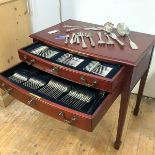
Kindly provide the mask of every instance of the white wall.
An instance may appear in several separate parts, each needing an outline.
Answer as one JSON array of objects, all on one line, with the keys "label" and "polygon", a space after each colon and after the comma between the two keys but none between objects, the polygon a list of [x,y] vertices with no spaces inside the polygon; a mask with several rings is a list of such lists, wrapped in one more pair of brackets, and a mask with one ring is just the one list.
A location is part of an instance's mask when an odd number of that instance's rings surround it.
[{"label": "white wall", "polygon": [[[119,22],[124,22],[128,25],[131,30],[147,33],[155,35],[155,0],[61,0],[62,2],[62,14],[63,20],[71,19],[75,19],[88,22],[99,24],[103,24],[108,21],[112,22],[112,23],[116,24]],[[36,4],[32,5],[37,7],[34,7],[32,16],[33,28],[34,31],[37,31],[59,22],[59,13],[58,0],[31,0],[32,2]],[[154,52],[153,59],[151,65],[151,69],[150,69],[148,78],[144,93],[144,95],[148,96],[153,97],[155,98],[155,66],[155,54]],[[134,92],[138,91],[135,87]]]},{"label": "white wall", "polygon": [[33,32],[35,32],[39,31],[48,27],[59,23],[60,22],[59,13],[59,1],[57,0],[29,0],[30,11],[32,23],[32,28]]}]

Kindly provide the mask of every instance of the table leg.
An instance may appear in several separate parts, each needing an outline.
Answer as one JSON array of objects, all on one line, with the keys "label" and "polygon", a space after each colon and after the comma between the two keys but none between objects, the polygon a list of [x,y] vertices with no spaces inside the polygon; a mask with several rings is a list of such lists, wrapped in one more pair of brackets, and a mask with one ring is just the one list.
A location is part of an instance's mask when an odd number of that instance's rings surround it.
[{"label": "table leg", "polygon": [[116,140],[114,144],[115,149],[119,149],[120,145],[121,145],[121,141],[123,130],[124,125],[127,112],[129,102],[130,94],[130,85],[128,88],[124,90],[121,94],[121,100],[119,114],[118,125],[117,129],[117,133]]},{"label": "table leg", "polygon": [[137,98],[136,103],[133,114],[136,116],[137,116],[140,108],[139,109],[141,101],[143,93],[144,88],[146,81],[148,73],[148,69],[144,74],[141,79],[139,88]]}]

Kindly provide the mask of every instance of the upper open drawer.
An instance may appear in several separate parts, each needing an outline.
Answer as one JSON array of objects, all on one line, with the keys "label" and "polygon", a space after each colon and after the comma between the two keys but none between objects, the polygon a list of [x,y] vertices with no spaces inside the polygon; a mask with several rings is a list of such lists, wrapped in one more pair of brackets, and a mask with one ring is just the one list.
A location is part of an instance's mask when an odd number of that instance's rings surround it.
[{"label": "upper open drawer", "polygon": [[35,43],[33,44],[28,46],[24,48],[19,50],[19,56],[21,60],[25,62],[49,73],[68,80],[81,84],[98,89],[102,90],[111,91],[120,83],[124,76],[124,67],[119,64],[115,64],[104,62],[99,61],[83,56],[73,54],[69,51],[58,49],[48,46],[42,43]]},{"label": "upper open drawer", "polygon": [[0,76],[0,88],[1,88],[17,99],[30,106],[57,119],[78,127],[84,129],[88,131],[92,131],[95,127],[104,114],[109,108],[120,92],[122,87],[118,87],[111,93],[94,89],[95,88],[90,88],[65,80],[49,74],[33,67],[34,66],[29,66],[25,63],[22,63],[4,72]]}]

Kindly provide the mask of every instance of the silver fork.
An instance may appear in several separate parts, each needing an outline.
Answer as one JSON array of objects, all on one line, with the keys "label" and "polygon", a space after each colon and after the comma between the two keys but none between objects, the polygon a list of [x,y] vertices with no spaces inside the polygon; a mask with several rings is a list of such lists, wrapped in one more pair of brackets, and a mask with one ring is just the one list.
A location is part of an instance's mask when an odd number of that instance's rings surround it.
[{"label": "silver fork", "polygon": [[114,42],[113,41],[105,31],[104,35],[107,37],[107,41],[106,44],[109,45],[114,45]]},{"label": "silver fork", "polygon": [[95,43],[93,39],[93,35],[90,31],[86,36],[88,38],[89,38],[91,46],[94,47],[95,47]]},{"label": "silver fork", "polygon": [[81,38],[82,42],[82,48],[85,48],[83,49],[87,48],[87,46],[84,40],[84,36],[85,36],[83,32],[79,32],[78,34]]},{"label": "silver fork", "polygon": [[118,38],[116,34],[112,33],[111,32],[110,37],[115,40],[122,46],[124,46],[124,43],[120,40]]},{"label": "silver fork", "polygon": [[102,37],[102,33],[100,32],[98,32],[99,42],[98,40],[98,45],[103,45],[107,43],[103,41]]}]

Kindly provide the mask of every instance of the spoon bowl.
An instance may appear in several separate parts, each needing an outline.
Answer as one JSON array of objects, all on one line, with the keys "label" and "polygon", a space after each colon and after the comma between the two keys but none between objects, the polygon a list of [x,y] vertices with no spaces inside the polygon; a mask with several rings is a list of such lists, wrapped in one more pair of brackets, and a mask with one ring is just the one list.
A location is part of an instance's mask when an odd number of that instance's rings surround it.
[{"label": "spoon bowl", "polygon": [[118,23],[117,27],[117,31],[120,36],[127,36],[130,42],[130,44],[131,48],[135,50],[136,49],[138,49],[138,46],[130,39],[129,35],[130,31],[127,25],[124,24],[126,23]]}]

